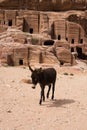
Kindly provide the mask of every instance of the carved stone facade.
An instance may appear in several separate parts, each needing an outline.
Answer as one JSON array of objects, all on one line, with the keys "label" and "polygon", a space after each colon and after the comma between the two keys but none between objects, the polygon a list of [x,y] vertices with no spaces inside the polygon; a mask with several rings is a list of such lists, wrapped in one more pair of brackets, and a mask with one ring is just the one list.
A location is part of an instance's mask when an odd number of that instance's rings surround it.
[{"label": "carved stone facade", "polygon": [[[74,14],[78,15],[79,14],[75,11],[69,12],[70,11],[63,13],[45,12],[32,11],[26,10],[0,10],[0,32],[2,32],[9,27],[9,26],[14,28],[15,27],[25,32],[27,32],[31,34],[38,34],[42,35],[51,39],[58,40],[57,42],[57,46],[62,46],[62,43],[66,43],[69,44],[70,48],[71,48],[71,52],[75,52],[82,53],[86,54],[87,53],[86,48],[86,42],[87,40],[85,36],[85,32],[81,25],[77,23],[68,21],[67,19],[70,15]],[[82,11],[78,13],[80,14],[80,17],[86,17],[86,12]]]},{"label": "carved stone facade", "polygon": [[[49,44],[50,46],[54,45],[56,48],[63,47],[67,49],[72,53],[74,54],[77,53],[79,58],[86,59],[87,57],[87,39],[85,31],[83,27],[82,25],[81,27],[82,22],[80,20],[82,16],[82,19],[86,19],[87,17],[87,12],[85,11],[67,11],[63,13],[61,12],[48,12],[38,11],[20,10],[0,10],[0,32],[5,32],[3,31],[8,29],[6,28],[16,28],[24,32],[26,32],[32,36],[36,35],[36,34],[44,37],[43,42],[43,44],[41,41],[41,45],[45,45],[45,40],[54,40],[55,42],[51,44],[50,42]],[[24,65],[25,64],[27,63],[27,56],[26,58],[28,50],[25,48],[19,48],[19,52],[20,52],[18,56],[20,56],[21,53],[21,57],[16,57],[16,52],[18,52],[18,50],[16,48],[14,51],[15,59],[14,57],[15,62],[14,60],[15,65],[22,64],[22,61]],[[36,51],[31,51],[32,59],[33,59],[33,56],[36,56],[36,60],[40,63],[40,55],[43,55],[39,53],[41,52],[36,53]],[[73,21],[69,21],[68,18],[68,17],[73,15],[72,14],[76,15],[79,19],[77,23]],[[34,44],[40,45],[40,41]],[[8,54],[8,59],[11,59],[12,56],[9,56]],[[49,58],[45,59],[43,59],[44,62],[48,60]],[[23,50],[27,50],[25,51],[26,53],[24,54],[23,55],[24,51]],[[47,54],[43,53],[44,56],[45,54],[48,58]],[[20,37],[19,39],[17,38],[20,42]],[[17,41],[15,38],[14,41]],[[32,63],[34,61],[32,60],[31,60]],[[24,39],[23,42],[24,44]],[[9,60],[8,61],[9,63]]]}]

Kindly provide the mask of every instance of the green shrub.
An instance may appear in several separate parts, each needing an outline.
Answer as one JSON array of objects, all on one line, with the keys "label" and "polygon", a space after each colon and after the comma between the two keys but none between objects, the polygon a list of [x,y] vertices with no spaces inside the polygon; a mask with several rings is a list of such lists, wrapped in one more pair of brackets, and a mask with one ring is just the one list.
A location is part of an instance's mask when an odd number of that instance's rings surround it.
[{"label": "green shrub", "polygon": [[35,45],[38,43],[38,39],[37,38],[33,38],[32,36],[31,41],[31,42],[34,46]]},{"label": "green shrub", "polygon": [[72,74],[71,72],[70,76],[74,76],[73,72]]},{"label": "green shrub", "polygon": [[68,75],[67,71],[66,73],[65,71],[64,75]]}]

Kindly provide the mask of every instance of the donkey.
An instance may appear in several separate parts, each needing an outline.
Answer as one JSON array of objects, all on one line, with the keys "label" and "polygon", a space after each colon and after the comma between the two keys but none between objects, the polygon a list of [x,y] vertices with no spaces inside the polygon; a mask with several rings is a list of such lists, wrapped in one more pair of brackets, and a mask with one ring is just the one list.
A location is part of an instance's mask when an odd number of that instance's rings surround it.
[{"label": "donkey", "polygon": [[45,101],[45,97],[44,90],[46,85],[48,85],[47,99],[48,97],[49,99],[49,94],[51,87],[52,84],[52,97],[51,98],[53,101],[54,97],[55,85],[57,72],[56,71],[54,68],[50,68],[42,69],[43,68],[35,69],[33,70],[29,64],[29,68],[32,73],[31,75],[32,81],[33,85],[34,83],[34,87],[33,87],[34,89],[37,84],[38,83],[39,83],[41,88],[41,92],[39,104],[41,105],[42,101]]}]

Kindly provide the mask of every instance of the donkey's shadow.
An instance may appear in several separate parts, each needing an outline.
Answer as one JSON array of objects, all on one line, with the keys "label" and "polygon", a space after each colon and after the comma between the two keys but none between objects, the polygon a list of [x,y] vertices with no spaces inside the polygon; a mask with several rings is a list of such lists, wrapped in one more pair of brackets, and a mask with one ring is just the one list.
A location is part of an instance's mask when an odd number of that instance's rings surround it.
[{"label": "donkey's shadow", "polygon": [[58,99],[60,100],[55,99],[49,104],[47,104],[47,107],[61,107],[62,105],[62,107],[68,104],[71,104],[76,102],[72,99]]}]

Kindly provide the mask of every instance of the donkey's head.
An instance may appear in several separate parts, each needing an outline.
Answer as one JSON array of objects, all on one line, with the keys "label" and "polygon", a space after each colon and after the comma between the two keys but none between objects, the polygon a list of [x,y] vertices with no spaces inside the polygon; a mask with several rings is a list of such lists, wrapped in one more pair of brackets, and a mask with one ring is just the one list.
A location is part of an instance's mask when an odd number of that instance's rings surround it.
[{"label": "donkey's head", "polygon": [[40,75],[42,71],[42,68],[36,69],[33,70],[30,65],[29,68],[32,73],[31,75],[32,81],[33,85],[34,83],[34,87],[33,87],[34,89],[37,84],[38,82],[39,84],[40,79]]}]

